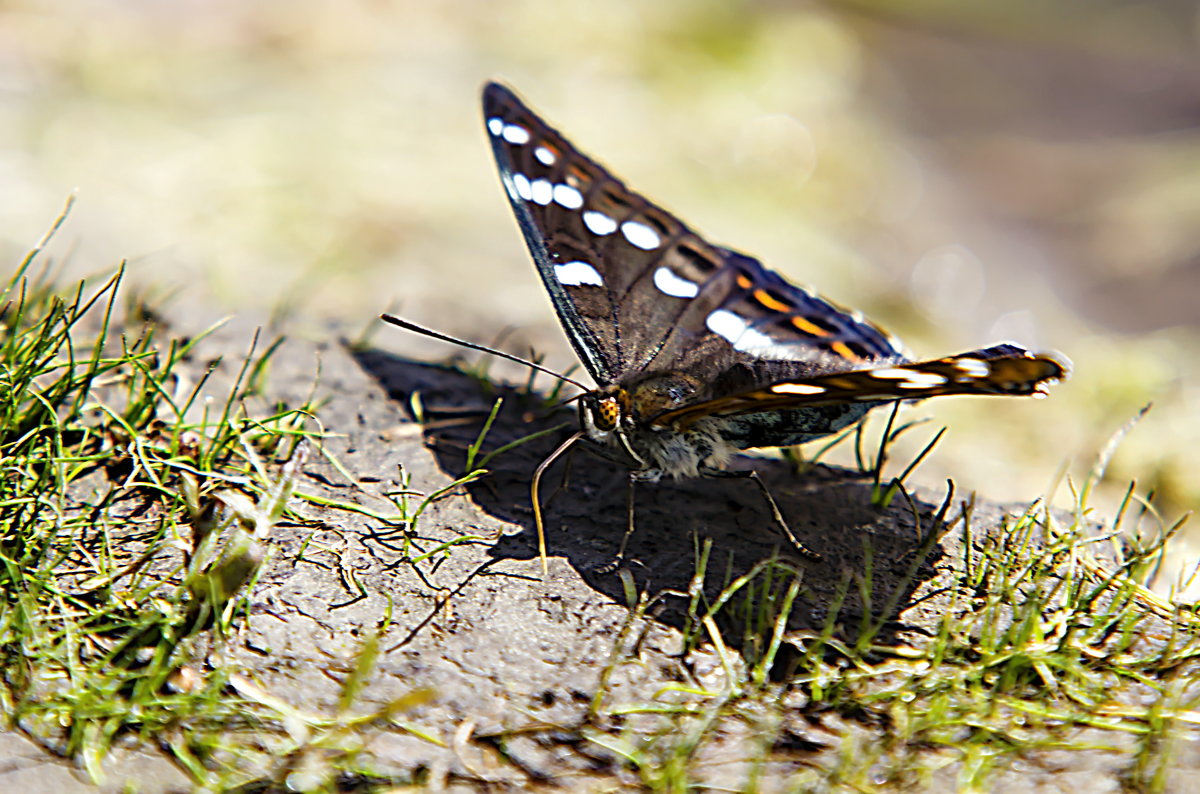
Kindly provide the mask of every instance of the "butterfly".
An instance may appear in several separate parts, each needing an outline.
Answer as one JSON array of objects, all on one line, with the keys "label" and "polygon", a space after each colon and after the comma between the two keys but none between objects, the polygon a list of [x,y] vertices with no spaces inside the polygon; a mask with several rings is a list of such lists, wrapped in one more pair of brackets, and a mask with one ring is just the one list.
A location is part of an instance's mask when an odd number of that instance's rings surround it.
[{"label": "butterfly", "polygon": [[[553,128],[508,88],[493,81],[483,88],[483,117],[502,182],[527,245],[570,344],[597,387],[578,397],[580,430],[548,457],[534,475],[534,508],[543,562],[546,556],[536,484],[546,466],[576,441],[630,469],[630,532],[633,524],[632,484],[664,478],[757,476],[725,468],[735,454],[749,448],[790,446],[839,432],[882,404],[952,394],[1044,396],[1046,384],[1066,377],[1066,366],[1056,358],[1008,343],[932,360],[912,362],[899,340],[856,312],[843,309],[807,289],[793,285],[749,255],[710,242],[672,214],[631,189]],[[799,552],[816,557],[793,537],[765,486],[756,479],[783,529]]]}]

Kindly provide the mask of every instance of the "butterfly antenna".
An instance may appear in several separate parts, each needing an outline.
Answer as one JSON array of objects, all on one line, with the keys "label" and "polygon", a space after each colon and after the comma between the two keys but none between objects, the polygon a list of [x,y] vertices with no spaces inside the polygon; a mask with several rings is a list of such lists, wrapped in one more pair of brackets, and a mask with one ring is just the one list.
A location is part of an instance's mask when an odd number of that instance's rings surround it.
[{"label": "butterfly antenna", "polygon": [[579,401],[593,392],[582,392],[584,393],[577,394],[571,397],[563,399],[554,404],[553,409],[556,410],[572,403]]},{"label": "butterfly antenna", "polygon": [[436,339],[506,359],[544,373],[577,387],[586,392],[591,390],[587,386],[576,380],[556,372],[527,359],[489,347],[450,336],[385,313],[381,315],[381,319],[388,323],[404,329]]},{"label": "butterfly antenna", "polygon": [[548,565],[543,522],[539,496],[540,480],[545,470],[572,445],[584,437],[584,431],[577,431],[565,441],[540,463],[533,476],[531,483],[531,498],[538,538],[539,554],[541,560],[544,579],[548,574]]}]

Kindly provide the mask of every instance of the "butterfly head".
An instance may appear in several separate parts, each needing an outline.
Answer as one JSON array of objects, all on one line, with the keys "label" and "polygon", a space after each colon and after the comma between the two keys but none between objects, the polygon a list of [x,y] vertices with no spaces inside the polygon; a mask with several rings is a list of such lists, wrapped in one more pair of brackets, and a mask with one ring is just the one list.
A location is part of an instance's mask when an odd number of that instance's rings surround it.
[{"label": "butterfly head", "polygon": [[595,396],[586,410],[592,427],[597,433],[607,433],[616,430],[621,423],[622,417],[628,412],[628,393],[622,389],[618,389],[613,394]]},{"label": "butterfly head", "polygon": [[585,394],[579,401],[580,424],[585,437],[596,445],[602,455],[636,469],[645,468],[645,460],[634,450],[629,441],[629,427],[632,417],[629,392],[620,386],[612,386]]},{"label": "butterfly head", "polygon": [[690,428],[677,427],[670,424],[656,425],[654,418],[687,404],[694,398],[700,386],[693,378],[677,373],[650,373],[585,394],[579,404],[581,431],[600,455],[637,471],[683,472],[693,477],[701,458],[706,458],[715,444],[710,440],[699,444],[688,432]]}]

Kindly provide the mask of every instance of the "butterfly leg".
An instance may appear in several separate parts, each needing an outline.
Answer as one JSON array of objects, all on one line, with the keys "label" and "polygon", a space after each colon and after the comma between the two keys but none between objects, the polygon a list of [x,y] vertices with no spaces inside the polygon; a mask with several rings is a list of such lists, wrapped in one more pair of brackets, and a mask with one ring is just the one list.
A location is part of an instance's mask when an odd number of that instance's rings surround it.
[{"label": "butterfly leg", "polygon": [[628,542],[634,533],[635,529],[635,485],[642,478],[638,476],[639,472],[631,472],[628,480],[627,499],[627,526],[617,553],[613,559],[596,569],[597,573],[604,575],[615,571],[623,564]]},{"label": "butterfly leg", "polygon": [[821,555],[809,549],[794,535],[783,516],[776,502],[766,485],[755,470],[730,470],[702,467],[700,473],[706,477],[721,478],[735,478],[750,479],[758,486],[770,509],[776,525],[798,553],[812,561],[818,561],[822,559]]}]

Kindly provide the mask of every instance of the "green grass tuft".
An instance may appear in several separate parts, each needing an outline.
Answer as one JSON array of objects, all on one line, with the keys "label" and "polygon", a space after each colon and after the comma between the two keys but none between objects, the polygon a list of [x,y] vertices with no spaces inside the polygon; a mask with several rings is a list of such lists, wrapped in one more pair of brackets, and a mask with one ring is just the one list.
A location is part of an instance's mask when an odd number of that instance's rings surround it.
[{"label": "green grass tuft", "polygon": [[[990,780],[1019,760],[1034,764],[1060,750],[1087,752],[1098,748],[1124,758],[1130,784],[1138,790],[1163,791],[1176,735],[1196,726],[1200,693],[1188,684],[1200,653],[1200,622],[1192,609],[1165,609],[1140,581],[1171,532],[1158,533],[1158,542],[1128,553],[1115,571],[1098,563],[1092,549],[1111,541],[1079,521],[1067,527],[1038,504],[982,539],[944,585],[953,598],[927,640],[910,645],[883,640],[879,631],[898,604],[876,604],[878,619],[865,618],[848,632],[838,615],[852,587],[870,605],[870,569],[846,576],[821,631],[788,631],[787,617],[803,587],[803,573],[773,559],[728,583],[717,599],[706,605],[699,591],[710,548],[699,549],[681,669],[694,671],[703,657],[721,673],[663,688],[653,702],[622,703],[600,698],[586,737],[634,771],[648,791],[681,791],[711,781],[708,756],[740,759],[740,790],[755,790],[765,776],[791,790],[889,791],[928,784],[932,776],[952,772],[960,790],[990,790]],[[731,653],[717,624],[743,628],[741,655]],[[956,520],[969,536],[973,505],[964,501]],[[633,622],[623,636],[633,636],[643,606],[631,599]],[[805,748],[803,771],[796,771],[792,747],[799,742]],[[743,737],[741,753],[727,749],[731,736]],[[614,670],[633,658],[618,653],[609,664]],[[618,639],[616,647],[636,648],[628,639]]]},{"label": "green grass tuft", "polygon": [[[122,269],[96,286],[83,282],[63,293],[44,270],[34,273],[44,241],[22,262],[0,292],[0,696],[6,721],[57,754],[77,759],[95,780],[103,780],[105,760],[115,743],[130,738],[167,748],[198,785],[217,791],[262,779],[263,737],[287,733],[284,724],[310,724],[310,734],[275,756],[283,766],[270,767],[282,782],[288,765],[308,764],[316,751],[336,771],[354,763],[355,752],[333,752],[347,726],[364,717],[286,719],[282,710],[228,670],[204,667],[205,654],[221,647],[270,551],[269,537],[280,520],[295,518],[288,503],[309,448],[311,404],[258,411],[249,407],[282,340],[275,340],[259,353],[257,337],[224,391],[225,400],[209,401],[220,362],[215,362],[193,383],[183,370],[185,360],[212,329],[188,340],[170,337],[138,299],[121,301]],[[364,646],[358,675],[346,683],[345,698],[352,699],[374,658],[373,649]],[[373,714],[380,720],[427,697],[418,692]],[[253,737],[231,729],[249,722],[264,728]]]}]

